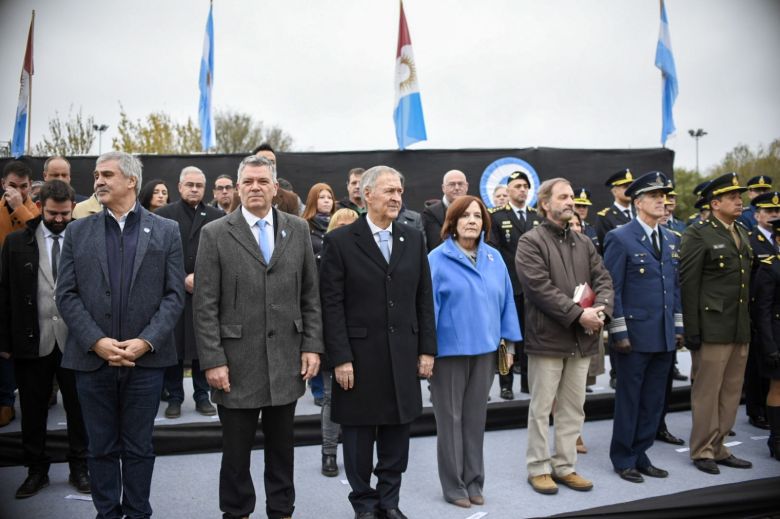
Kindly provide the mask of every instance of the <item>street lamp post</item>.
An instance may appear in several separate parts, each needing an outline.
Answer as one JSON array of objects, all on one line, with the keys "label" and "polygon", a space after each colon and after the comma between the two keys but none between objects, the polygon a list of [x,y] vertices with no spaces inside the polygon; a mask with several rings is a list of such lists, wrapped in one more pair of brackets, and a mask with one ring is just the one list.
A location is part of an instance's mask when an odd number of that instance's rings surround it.
[{"label": "street lamp post", "polygon": [[690,129],[688,131],[689,135],[695,139],[696,149],[696,168],[697,176],[699,173],[699,142],[700,138],[708,134],[709,133],[704,130],[700,128],[696,130]]},{"label": "street lamp post", "polygon": [[102,134],[107,130],[109,126],[105,124],[93,124],[93,130],[97,131],[99,135],[99,155],[102,154]]}]

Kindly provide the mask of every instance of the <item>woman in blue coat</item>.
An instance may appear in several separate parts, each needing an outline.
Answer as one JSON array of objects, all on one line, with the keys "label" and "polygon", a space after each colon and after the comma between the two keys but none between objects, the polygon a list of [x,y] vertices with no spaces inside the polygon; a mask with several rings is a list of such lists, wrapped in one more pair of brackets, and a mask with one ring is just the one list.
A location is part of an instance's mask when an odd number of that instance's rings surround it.
[{"label": "woman in blue coat", "polygon": [[449,205],[441,233],[443,243],[430,252],[429,258],[434,296],[438,349],[435,372],[430,380],[432,401],[437,425],[437,455],[439,476],[445,500],[463,508],[485,503],[482,494],[484,482],[483,447],[487,402],[497,363],[497,350],[502,337],[509,346],[508,365],[512,364],[513,343],[522,339],[508,271],[499,252],[482,240],[489,233],[490,219],[485,205],[475,196],[462,196]]}]

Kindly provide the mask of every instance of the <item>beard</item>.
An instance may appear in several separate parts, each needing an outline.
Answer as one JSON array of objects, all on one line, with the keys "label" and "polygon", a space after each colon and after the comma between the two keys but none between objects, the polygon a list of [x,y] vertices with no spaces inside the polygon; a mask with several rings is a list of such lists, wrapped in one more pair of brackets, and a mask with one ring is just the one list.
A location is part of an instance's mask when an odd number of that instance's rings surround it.
[{"label": "beard", "polygon": [[45,220],[44,218],[43,222],[44,226],[51,232],[54,234],[60,234],[64,231],[70,220],[66,221],[58,222],[51,220]]}]

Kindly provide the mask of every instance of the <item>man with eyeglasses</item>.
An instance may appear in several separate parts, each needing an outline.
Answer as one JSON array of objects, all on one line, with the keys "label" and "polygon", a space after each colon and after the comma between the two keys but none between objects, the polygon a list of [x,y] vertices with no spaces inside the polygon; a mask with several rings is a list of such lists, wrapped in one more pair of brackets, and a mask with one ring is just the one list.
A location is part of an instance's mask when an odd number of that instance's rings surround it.
[{"label": "man with eyeglasses", "polygon": [[440,235],[447,209],[452,202],[457,198],[467,194],[468,190],[468,182],[464,173],[458,170],[450,170],[443,176],[442,187],[443,196],[441,201],[435,203],[424,209],[422,216],[427,248],[429,252],[438,246],[442,241]]},{"label": "man with eyeglasses", "polygon": [[225,213],[228,213],[234,196],[234,187],[232,179],[229,175],[224,174],[218,176],[214,183],[213,192],[213,199],[211,206],[221,210]]},{"label": "man with eyeglasses", "polygon": [[184,256],[185,309],[179,318],[174,332],[178,359],[178,363],[165,369],[164,389],[170,394],[165,414],[166,418],[173,419],[181,416],[181,406],[184,400],[183,371],[185,362],[191,362],[193,389],[193,396],[196,406],[196,411],[205,416],[216,416],[216,410],[209,400],[209,387],[204,374],[200,369],[196,348],[193,318],[192,297],[194,286],[194,271],[201,230],[204,225],[223,216],[220,210],[206,205],[202,202],[205,194],[206,176],[198,167],[188,166],[181,171],[178,188],[181,197],[180,201],[164,206],[156,211],[158,215],[178,222]]}]

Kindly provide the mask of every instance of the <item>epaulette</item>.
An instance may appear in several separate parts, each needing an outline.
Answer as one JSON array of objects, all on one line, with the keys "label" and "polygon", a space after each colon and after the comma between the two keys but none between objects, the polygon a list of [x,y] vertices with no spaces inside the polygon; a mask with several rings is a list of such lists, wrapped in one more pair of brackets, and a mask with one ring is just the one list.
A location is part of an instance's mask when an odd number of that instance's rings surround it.
[{"label": "epaulette", "polygon": [[534,213],[538,211],[533,207],[527,207],[526,211],[527,210],[528,212],[532,212]]},{"label": "epaulette", "polygon": [[774,260],[777,256],[773,255],[761,260],[760,259],[761,263],[767,264],[768,265],[772,265],[772,264]]},{"label": "epaulette", "polygon": [[610,208],[611,207],[607,207],[597,213],[597,215],[602,216],[606,216]]},{"label": "epaulette", "polygon": [[694,219],[699,216],[699,213],[695,213],[691,215],[688,218],[689,221]]},{"label": "epaulette", "polygon": [[[709,223],[709,219],[705,219],[707,220],[700,220],[699,223],[701,225],[705,225],[703,224]],[[714,227],[714,222],[713,225]]]},{"label": "epaulette", "polygon": [[679,232],[675,230],[669,229],[668,229],[670,232],[679,237],[682,237],[682,233]]},{"label": "epaulette", "polygon": [[491,215],[492,214],[499,210],[499,209],[503,209],[500,207],[491,207],[493,208],[489,208],[488,211]]}]

